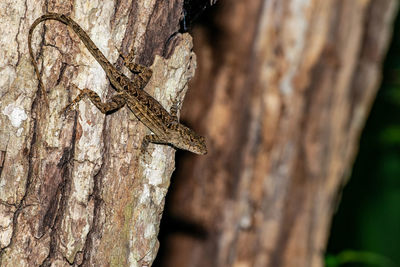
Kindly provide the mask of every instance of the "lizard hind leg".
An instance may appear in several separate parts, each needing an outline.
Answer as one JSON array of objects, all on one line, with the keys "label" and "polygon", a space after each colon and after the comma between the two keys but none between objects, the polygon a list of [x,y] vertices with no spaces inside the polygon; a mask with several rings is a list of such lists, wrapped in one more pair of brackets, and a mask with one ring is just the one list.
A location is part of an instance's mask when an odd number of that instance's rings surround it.
[{"label": "lizard hind leg", "polygon": [[90,101],[103,113],[105,114],[110,112],[115,111],[121,108],[126,104],[126,100],[125,93],[118,93],[112,97],[113,98],[105,103],[102,102],[101,99],[97,93],[91,90],[86,88],[82,90],[75,85],[73,83],[72,86],[80,91],[80,94],[70,103],[61,111],[63,113],[71,108],[80,101],[86,97],[89,97]]}]

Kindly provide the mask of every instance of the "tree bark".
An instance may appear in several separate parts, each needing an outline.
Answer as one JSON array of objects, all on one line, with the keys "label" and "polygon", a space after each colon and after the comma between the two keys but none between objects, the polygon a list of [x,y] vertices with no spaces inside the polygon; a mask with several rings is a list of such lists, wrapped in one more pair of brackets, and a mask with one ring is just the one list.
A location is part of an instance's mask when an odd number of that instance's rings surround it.
[{"label": "tree bark", "polygon": [[28,52],[27,41],[29,27],[36,18],[48,12],[64,13],[75,20],[89,35],[108,59],[122,70],[122,60],[118,54],[117,47],[126,53],[134,46],[137,62],[152,67],[154,75],[145,89],[168,109],[176,99],[180,104],[186,92],[188,82],[193,75],[196,65],[195,56],[192,51],[192,40],[189,34],[177,34],[182,12],[182,0],[92,1],[7,1],[1,2],[0,28],[1,43],[0,110],[0,266],[151,266],[158,249],[157,235],[165,197],[174,167],[174,149],[168,146],[150,145],[147,154],[140,154],[141,139],[150,132],[126,107],[106,117],[89,100],[81,101],[75,110],[64,116],[59,113],[79,92],[71,89],[71,83],[94,90],[105,100],[114,93],[104,72],[75,34],[64,25],[55,21],[47,21],[39,25],[34,33],[33,44],[47,93],[49,107],[43,100]]},{"label": "tree bark", "polygon": [[205,157],[182,158],[179,162],[169,209],[172,220],[186,226],[184,231],[179,229],[167,235],[162,262],[166,262],[165,266],[253,266],[257,267],[302,266],[321,267],[328,237],[331,219],[339,199],[340,189],[348,178],[357,148],[359,138],[380,81],[382,63],[391,33],[393,19],[397,9],[397,0],[338,1],[328,0],[232,1],[220,0],[212,14],[199,26],[194,29],[195,51],[198,56],[199,66],[183,111],[183,118],[192,123],[199,123],[208,140],[209,154]]}]

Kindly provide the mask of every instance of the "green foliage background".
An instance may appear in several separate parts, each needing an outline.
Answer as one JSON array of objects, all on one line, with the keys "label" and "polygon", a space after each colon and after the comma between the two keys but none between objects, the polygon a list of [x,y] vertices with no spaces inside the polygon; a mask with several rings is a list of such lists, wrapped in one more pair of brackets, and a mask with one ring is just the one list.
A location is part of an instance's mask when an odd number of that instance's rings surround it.
[{"label": "green foliage background", "polygon": [[400,266],[400,16],[397,17],[392,43],[386,59],[382,84],[361,138],[359,151],[350,181],[344,189],[342,199],[337,213],[334,218],[327,252],[326,267],[341,266],[348,267],[371,266],[380,266],[385,267]]}]

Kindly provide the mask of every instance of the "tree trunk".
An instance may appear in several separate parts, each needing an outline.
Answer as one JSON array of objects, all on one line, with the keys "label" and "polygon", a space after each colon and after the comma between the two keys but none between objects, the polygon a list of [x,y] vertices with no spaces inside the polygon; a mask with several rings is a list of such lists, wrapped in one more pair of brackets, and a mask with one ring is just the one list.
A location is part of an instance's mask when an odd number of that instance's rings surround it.
[{"label": "tree trunk", "polygon": [[199,123],[208,140],[209,154],[205,157],[186,157],[179,160],[177,174],[173,186],[174,190],[169,203],[172,222],[185,226],[185,232],[180,229],[167,235],[162,260],[166,266],[251,266],[258,267],[303,266],[322,267],[331,219],[338,201],[341,188],[348,178],[357,148],[359,138],[380,81],[382,63],[391,33],[393,19],[397,9],[397,0],[335,1],[331,0],[235,1],[220,0],[213,12],[202,25],[194,29],[195,51],[198,56],[199,66],[183,111],[183,116],[187,121]]},{"label": "tree trunk", "polygon": [[122,69],[122,59],[118,54],[117,48],[126,53],[134,46],[137,62],[153,68],[153,77],[145,89],[168,109],[176,99],[181,103],[186,92],[189,79],[193,76],[196,63],[192,48],[192,38],[187,34],[177,34],[182,12],[182,0],[92,1],[5,1],[1,2],[0,27],[1,37],[0,120],[0,266],[151,266],[158,249],[157,235],[165,197],[174,167],[174,148],[161,145],[150,145],[146,154],[140,154],[141,139],[150,132],[126,107],[106,117],[88,100],[82,101],[76,106],[76,110],[60,116],[60,112],[78,93],[70,84],[94,90],[105,100],[115,92],[111,87],[104,72],[75,34],[63,24],[56,21],[46,21],[36,28],[33,38],[33,48],[43,78],[49,106],[45,102],[40,92],[28,52],[27,40],[29,27],[36,18],[48,12],[56,12],[68,15],[84,29],[103,53],[118,69]]}]

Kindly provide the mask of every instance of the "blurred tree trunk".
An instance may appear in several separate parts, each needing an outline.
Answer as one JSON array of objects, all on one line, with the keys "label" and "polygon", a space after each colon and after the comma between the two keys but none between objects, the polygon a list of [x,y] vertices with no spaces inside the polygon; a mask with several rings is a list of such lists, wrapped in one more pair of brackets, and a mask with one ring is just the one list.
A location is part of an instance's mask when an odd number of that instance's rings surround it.
[{"label": "blurred tree trunk", "polygon": [[393,19],[397,9],[397,0],[335,1],[331,0],[237,1],[220,0],[204,23],[194,29],[195,51],[198,57],[198,68],[184,107],[183,117],[205,133],[208,139],[209,153],[206,157],[185,157],[180,160],[169,205],[172,221],[186,227],[184,232],[180,229],[168,235],[161,262],[167,261],[163,266],[197,266],[274,267],[287,266],[322,267],[332,217],[339,199],[340,190],[348,178],[357,149],[359,137],[380,83],[382,64],[391,34]]},{"label": "blurred tree trunk", "polygon": [[178,34],[182,12],[183,0],[91,1],[49,1],[31,0],[27,2],[2,0],[0,6],[0,25],[0,72],[0,190],[0,266],[150,266],[158,250],[157,236],[166,193],[174,166],[174,148],[160,145],[150,145],[147,153],[142,155],[139,150],[142,138],[149,132],[126,107],[108,116],[101,114],[89,100],[81,101],[75,110],[64,116],[59,114],[62,108],[79,93],[71,89],[71,83],[94,90],[104,99],[108,98],[115,92],[110,86],[104,72],[76,35],[63,24],[53,21],[48,21],[39,25],[34,32],[33,45],[49,101],[49,108],[43,101],[28,53],[27,40],[29,27],[36,18],[48,12],[57,12],[71,16],[89,35],[109,60],[121,69],[122,65],[116,47],[128,54],[131,47],[135,46],[136,62],[153,67],[154,74],[146,89],[168,109],[174,100],[179,99],[181,103],[196,64],[192,48],[192,40],[188,34]]}]

